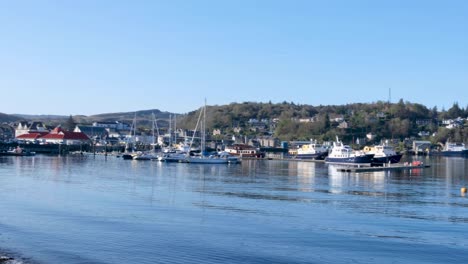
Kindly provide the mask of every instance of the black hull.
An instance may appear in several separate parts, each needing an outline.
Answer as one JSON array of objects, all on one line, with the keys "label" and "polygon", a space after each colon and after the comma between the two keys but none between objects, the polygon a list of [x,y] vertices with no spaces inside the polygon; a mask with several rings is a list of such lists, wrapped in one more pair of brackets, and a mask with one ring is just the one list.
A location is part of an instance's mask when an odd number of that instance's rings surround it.
[{"label": "black hull", "polygon": [[399,163],[402,157],[402,154],[397,154],[395,155],[394,155],[386,157],[374,157],[372,161],[373,164],[385,164],[392,163],[390,164]]},{"label": "black hull", "polygon": [[345,158],[338,158],[330,157],[325,158],[325,160],[327,163],[346,164],[371,164],[372,162],[373,155],[366,155],[362,156],[353,157]]},{"label": "black hull", "polygon": [[299,154],[295,157],[296,159],[307,160],[322,160],[326,158],[328,154],[328,152],[321,152],[323,153],[309,154]]}]

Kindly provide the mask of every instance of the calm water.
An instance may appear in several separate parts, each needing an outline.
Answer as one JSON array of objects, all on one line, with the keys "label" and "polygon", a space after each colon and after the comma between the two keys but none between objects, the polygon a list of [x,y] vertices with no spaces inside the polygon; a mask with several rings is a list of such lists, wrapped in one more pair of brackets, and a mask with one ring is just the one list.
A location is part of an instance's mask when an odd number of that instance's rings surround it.
[{"label": "calm water", "polygon": [[239,165],[207,165],[175,164],[146,161],[128,161],[113,157],[60,157],[39,155],[35,157],[0,157],[0,251],[15,252],[29,263],[464,263],[468,257],[468,197],[461,196],[460,187],[468,185],[468,159],[458,158],[423,159],[432,168],[408,172],[340,173],[325,164],[281,161],[245,161]]}]

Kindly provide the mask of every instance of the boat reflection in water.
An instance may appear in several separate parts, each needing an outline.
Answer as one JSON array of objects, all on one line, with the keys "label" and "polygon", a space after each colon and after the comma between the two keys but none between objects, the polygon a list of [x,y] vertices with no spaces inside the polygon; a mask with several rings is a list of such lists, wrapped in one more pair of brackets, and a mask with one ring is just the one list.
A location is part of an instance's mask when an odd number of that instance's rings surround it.
[{"label": "boat reflection in water", "polygon": [[424,163],[432,165],[418,176],[412,171],[401,171],[360,173],[338,172],[335,165],[320,163],[256,160],[247,160],[237,165],[221,165],[153,162],[124,162],[114,157],[92,156],[62,157],[37,155],[29,158],[0,157],[0,165],[2,189],[0,203],[2,210],[0,220],[0,246],[32,259],[31,263],[172,263],[176,264],[199,263],[458,263],[467,257],[466,235],[468,219],[468,198],[460,196],[460,185],[468,182],[468,159],[453,159],[425,157]]}]

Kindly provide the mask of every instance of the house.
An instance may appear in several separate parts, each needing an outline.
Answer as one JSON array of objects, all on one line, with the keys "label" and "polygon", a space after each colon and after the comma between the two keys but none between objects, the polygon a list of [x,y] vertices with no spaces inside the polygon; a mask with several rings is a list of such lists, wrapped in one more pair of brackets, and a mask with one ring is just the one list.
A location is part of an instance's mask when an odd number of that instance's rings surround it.
[{"label": "house", "polygon": [[118,130],[110,128],[106,128],[107,133],[108,137],[113,138],[121,138],[122,136],[122,132],[121,134]]},{"label": "house", "polygon": [[234,133],[240,133],[242,130],[242,128],[240,127],[234,127],[233,129]]},{"label": "house", "polygon": [[430,132],[426,131],[421,131],[417,134],[421,137],[426,137],[431,135]]},{"label": "house", "polygon": [[375,139],[376,135],[372,133],[367,133],[366,136],[367,139],[371,141]]},{"label": "house", "polygon": [[23,122],[19,122],[15,130],[15,136],[16,138],[21,135],[26,134],[33,132],[47,132],[50,130],[41,122],[31,122],[21,121]]},{"label": "house", "polygon": [[338,116],[330,117],[329,121],[332,122],[339,123],[344,122],[344,117],[341,115]]},{"label": "house", "polygon": [[341,121],[337,127],[343,129],[347,129],[349,126],[347,122],[346,121],[342,121],[342,123]]},{"label": "house", "polygon": [[382,119],[384,119],[388,116],[383,112],[378,112],[376,115],[377,118]]},{"label": "house", "polygon": [[314,117],[302,118],[300,118],[298,119],[299,123],[310,123],[315,122],[319,119],[315,116]]},{"label": "house", "polygon": [[419,119],[415,121],[418,126],[426,126],[431,124],[432,122],[432,120],[430,119]]},{"label": "house", "polygon": [[111,122],[94,122],[93,125],[95,127],[109,128],[119,130],[130,130],[130,125],[126,124],[127,123],[122,123],[118,121],[115,121]]},{"label": "house", "polygon": [[41,138],[49,133],[50,132],[32,132],[30,133],[22,134],[16,137],[16,139],[22,141],[35,143],[41,140]]},{"label": "house", "polygon": [[88,143],[90,142],[90,138],[85,134],[81,132],[75,132],[67,131],[63,130],[60,126],[58,127],[57,127],[49,133],[40,138],[44,143],[59,144],[73,145],[77,145],[81,144]]},{"label": "house", "polygon": [[0,127],[0,140],[6,140],[13,139],[15,135],[15,129],[9,125],[7,124],[1,124]]},{"label": "house", "polygon": [[108,131],[103,127],[91,126],[87,126],[77,125],[73,131],[74,132],[80,132],[85,134],[90,138],[97,138],[102,139],[107,137],[108,135]]},{"label": "house", "polygon": [[277,147],[281,144],[280,143],[279,139],[271,137],[260,137],[256,139],[259,142],[260,146],[265,147]]},{"label": "house", "polygon": [[213,136],[220,135],[221,135],[221,130],[219,129],[214,129],[213,132]]}]

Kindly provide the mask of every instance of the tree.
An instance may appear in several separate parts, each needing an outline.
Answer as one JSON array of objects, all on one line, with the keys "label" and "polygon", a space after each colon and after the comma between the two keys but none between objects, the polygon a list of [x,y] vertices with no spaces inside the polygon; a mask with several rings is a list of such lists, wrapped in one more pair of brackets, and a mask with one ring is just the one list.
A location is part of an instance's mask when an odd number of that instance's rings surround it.
[{"label": "tree", "polygon": [[451,108],[447,111],[447,115],[449,119],[450,118],[454,119],[458,117],[462,117],[464,114],[463,110],[461,109],[460,108],[457,102],[455,102]]},{"label": "tree", "polygon": [[73,118],[72,115],[70,115],[65,124],[64,129],[69,131],[73,131],[76,125],[76,123]]}]

